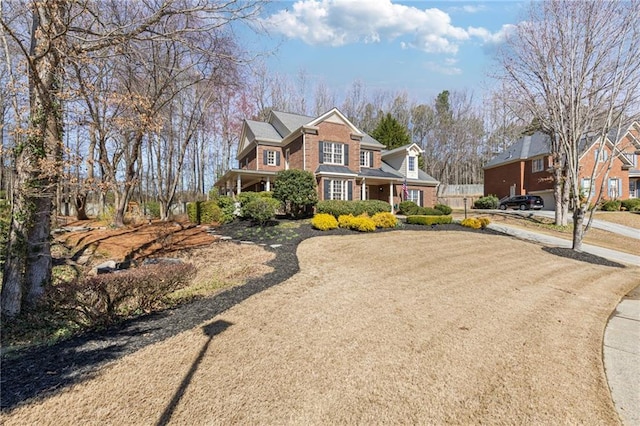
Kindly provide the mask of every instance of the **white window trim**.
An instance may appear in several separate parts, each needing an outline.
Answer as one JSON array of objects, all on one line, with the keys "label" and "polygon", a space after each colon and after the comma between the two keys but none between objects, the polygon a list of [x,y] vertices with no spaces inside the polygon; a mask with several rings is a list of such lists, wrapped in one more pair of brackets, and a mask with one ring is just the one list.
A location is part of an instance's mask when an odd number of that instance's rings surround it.
[{"label": "white window trim", "polygon": [[414,156],[408,156],[408,163],[407,165],[409,174],[410,173],[414,173],[416,170],[416,157]]},{"label": "white window trim", "polygon": [[272,166],[276,166],[276,151],[271,150],[267,150],[267,165]]},{"label": "white window trim", "polygon": [[412,201],[418,205],[420,205],[420,190],[414,189],[409,189],[407,190],[408,198],[407,196],[407,201]]},{"label": "white window trim", "polygon": [[598,149],[595,150],[595,158],[596,162],[600,162],[607,161],[608,159],[608,152],[603,146],[603,149],[602,150]]},{"label": "white window trim", "polygon": [[371,167],[370,160],[370,151],[362,150],[360,152],[360,166],[362,167],[366,167],[370,168]]},{"label": "white window trim", "polygon": [[532,173],[540,172],[544,171],[544,158],[538,158],[532,160]]},{"label": "white window trim", "polygon": [[[340,143],[330,142],[323,142],[323,164],[344,165],[344,145]],[[339,154],[339,160],[337,161],[335,160]],[[340,152],[338,155],[338,150]]]},{"label": "white window trim", "polygon": [[[348,181],[339,179],[330,179],[329,182],[329,200],[348,200]],[[341,187],[336,191],[334,185]],[[339,198],[335,198],[337,194],[341,194]]]},{"label": "white window trim", "polygon": [[[621,197],[622,188],[622,184],[621,179],[614,177],[613,178],[609,178],[607,188],[607,194],[610,199],[617,199]],[[611,188],[615,188],[615,193],[611,190],[613,189]],[[614,183],[614,186],[612,187],[612,183]]]}]

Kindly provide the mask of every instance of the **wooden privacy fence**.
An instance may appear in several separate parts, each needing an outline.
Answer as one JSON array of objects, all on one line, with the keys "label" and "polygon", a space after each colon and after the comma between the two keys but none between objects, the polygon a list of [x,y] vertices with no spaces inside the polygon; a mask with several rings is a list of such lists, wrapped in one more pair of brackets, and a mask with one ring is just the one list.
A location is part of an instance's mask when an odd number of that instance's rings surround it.
[{"label": "wooden privacy fence", "polygon": [[467,198],[467,208],[471,208],[476,200],[482,197],[484,193],[484,184],[462,185],[457,185],[441,184],[438,186],[437,197],[438,203],[447,205],[455,209],[464,209],[464,199]]}]

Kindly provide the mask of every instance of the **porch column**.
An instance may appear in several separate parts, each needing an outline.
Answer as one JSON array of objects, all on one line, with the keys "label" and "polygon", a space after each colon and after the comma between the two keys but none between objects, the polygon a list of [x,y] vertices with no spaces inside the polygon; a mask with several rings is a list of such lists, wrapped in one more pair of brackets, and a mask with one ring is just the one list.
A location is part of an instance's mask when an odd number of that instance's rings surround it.
[{"label": "porch column", "polygon": [[240,194],[241,192],[242,185],[241,181],[241,177],[239,174],[237,177],[236,194]]},{"label": "porch column", "polygon": [[265,191],[269,192],[271,190],[270,187],[270,178],[268,175],[266,178]]},{"label": "porch column", "polygon": [[363,178],[361,184],[361,200],[365,200],[366,198],[366,180],[367,179]]},{"label": "porch column", "polygon": [[392,183],[390,183],[390,188],[389,193],[390,191],[389,199],[389,203],[391,206],[391,213],[394,213],[394,192],[393,194],[394,184]]}]

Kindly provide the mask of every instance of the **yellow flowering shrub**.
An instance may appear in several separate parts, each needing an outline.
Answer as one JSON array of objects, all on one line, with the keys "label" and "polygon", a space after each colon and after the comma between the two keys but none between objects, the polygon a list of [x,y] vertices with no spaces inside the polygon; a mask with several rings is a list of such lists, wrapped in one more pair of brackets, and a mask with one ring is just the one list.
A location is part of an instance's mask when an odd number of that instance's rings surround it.
[{"label": "yellow flowering shrub", "polygon": [[376,227],[374,220],[367,216],[362,215],[352,219],[350,224],[350,228],[362,232],[371,232],[375,231]]},{"label": "yellow flowering shrub", "polygon": [[312,220],[311,223],[314,228],[324,231],[338,228],[338,222],[333,215],[324,213],[320,213],[315,215]]},{"label": "yellow flowering shrub", "polygon": [[347,229],[351,228],[351,223],[354,218],[355,220],[355,217],[351,214],[347,214],[349,215],[340,215],[338,218],[338,226],[341,228],[347,228]]},{"label": "yellow flowering shrub", "polygon": [[397,224],[397,218],[392,213],[386,212],[381,212],[375,214],[372,218],[377,228],[394,228]]},{"label": "yellow flowering shrub", "polygon": [[461,225],[467,227],[474,229],[480,229],[482,226],[480,220],[477,218],[466,218],[468,219],[464,219],[461,221]]},{"label": "yellow flowering shrub", "polygon": [[487,227],[490,223],[491,222],[489,218],[487,217],[482,217],[477,219],[480,221],[481,227],[483,229],[487,228]]}]

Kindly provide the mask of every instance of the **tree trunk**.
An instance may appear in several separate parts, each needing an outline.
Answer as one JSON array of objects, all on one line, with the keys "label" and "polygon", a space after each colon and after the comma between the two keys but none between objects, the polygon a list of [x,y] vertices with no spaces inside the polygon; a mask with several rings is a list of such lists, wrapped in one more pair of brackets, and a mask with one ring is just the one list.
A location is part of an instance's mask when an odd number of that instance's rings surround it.
[{"label": "tree trunk", "polygon": [[573,220],[574,224],[573,235],[572,250],[580,252],[582,251],[584,232],[584,210],[580,207],[575,207],[573,214]]},{"label": "tree trunk", "polygon": [[78,191],[75,196],[75,200],[76,218],[78,220],[87,220],[89,219],[86,212],[86,208],[87,194],[85,191]]},{"label": "tree trunk", "polygon": [[59,93],[63,70],[60,55],[64,40],[60,37],[67,6],[66,2],[60,1],[52,5],[43,3],[36,5],[32,26],[30,55],[33,59],[29,67],[30,99],[30,130],[28,138],[23,144],[16,146],[17,156],[16,161],[17,175],[11,226],[4,271],[1,298],[2,313],[10,317],[18,316],[23,304],[33,305],[38,302],[51,278],[52,263],[49,238],[50,234],[52,207],[60,171],[62,148],[62,117]]}]

